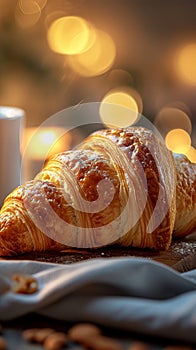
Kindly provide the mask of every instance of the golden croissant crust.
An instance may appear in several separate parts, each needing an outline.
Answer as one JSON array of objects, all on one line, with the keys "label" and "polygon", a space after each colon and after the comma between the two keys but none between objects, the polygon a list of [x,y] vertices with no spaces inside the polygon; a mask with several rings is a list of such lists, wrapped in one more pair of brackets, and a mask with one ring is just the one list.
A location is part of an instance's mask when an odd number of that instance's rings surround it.
[{"label": "golden croissant crust", "polygon": [[176,214],[175,225],[173,234],[176,236],[181,237],[186,235],[192,232],[196,227],[196,164],[191,163],[186,156],[182,155],[174,155],[176,170],[177,177],[176,186]]},{"label": "golden croissant crust", "polygon": [[115,243],[125,246],[166,250],[170,246],[173,231],[178,237],[187,234],[194,230],[196,226],[196,166],[183,157],[174,158],[161,141],[149,130],[139,127],[131,127],[124,129],[111,129],[95,132],[82,142],[76,149],[58,154],[49,159],[42,170],[34,179],[17,188],[6,198],[0,213],[0,255],[10,255],[33,251],[60,250],[67,246],[82,248],[94,248]]}]

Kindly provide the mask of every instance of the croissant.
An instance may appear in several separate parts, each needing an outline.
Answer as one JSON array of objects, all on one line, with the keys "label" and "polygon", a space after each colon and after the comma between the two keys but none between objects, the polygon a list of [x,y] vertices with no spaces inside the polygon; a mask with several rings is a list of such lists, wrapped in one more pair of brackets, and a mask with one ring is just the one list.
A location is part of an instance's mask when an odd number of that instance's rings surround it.
[{"label": "croissant", "polygon": [[131,127],[119,129],[108,129],[95,132],[86,138],[76,149],[57,154],[47,160],[42,170],[33,180],[29,181],[15,189],[5,200],[0,213],[0,255],[5,256],[35,251],[61,250],[67,246],[79,248],[95,248],[112,244],[160,250],[168,250],[172,240],[172,235],[181,236],[191,233],[196,227],[196,165],[191,163],[185,156],[174,156],[166,147],[164,143],[151,131],[142,127]]}]

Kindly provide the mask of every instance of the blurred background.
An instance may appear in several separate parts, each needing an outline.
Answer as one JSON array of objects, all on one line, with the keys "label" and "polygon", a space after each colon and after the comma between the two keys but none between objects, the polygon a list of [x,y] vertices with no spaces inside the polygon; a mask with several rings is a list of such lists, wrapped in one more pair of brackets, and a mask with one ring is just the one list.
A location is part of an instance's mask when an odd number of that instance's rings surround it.
[{"label": "blurred background", "polygon": [[[123,0],[119,1],[105,0],[0,0],[0,105],[18,106],[26,111],[26,137],[38,126],[51,115],[67,107],[87,102],[107,102],[125,105],[134,112],[128,123],[126,115],[119,118],[121,127],[122,118],[126,118],[122,127],[131,124],[135,119],[134,114],[141,113],[157,127],[166,141],[168,148],[178,153],[185,153],[191,161],[196,162],[196,4],[196,0]],[[102,118],[105,124],[109,126],[107,111],[102,108]],[[45,134],[42,143],[52,140],[51,134]],[[69,148],[71,142],[68,137],[62,148]]]}]

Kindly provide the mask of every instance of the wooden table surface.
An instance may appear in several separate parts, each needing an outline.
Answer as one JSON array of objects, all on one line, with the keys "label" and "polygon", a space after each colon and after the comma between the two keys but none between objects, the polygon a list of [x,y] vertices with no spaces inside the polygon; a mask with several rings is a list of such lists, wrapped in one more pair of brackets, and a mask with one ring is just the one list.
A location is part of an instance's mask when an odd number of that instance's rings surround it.
[{"label": "wooden table surface", "polygon": [[110,246],[92,250],[88,249],[74,249],[68,248],[62,251],[58,252],[46,252],[26,254],[18,256],[8,257],[7,256],[6,260],[30,260],[54,263],[61,264],[68,264],[94,258],[126,257],[142,257],[151,259],[167,265],[168,266],[172,267],[180,272],[194,268],[196,268],[196,261],[195,257],[196,251],[196,233],[195,233],[182,239],[174,240],[173,241],[168,251],[164,251],[158,252],[153,250],[145,249],[139,249],[128,247]]}]

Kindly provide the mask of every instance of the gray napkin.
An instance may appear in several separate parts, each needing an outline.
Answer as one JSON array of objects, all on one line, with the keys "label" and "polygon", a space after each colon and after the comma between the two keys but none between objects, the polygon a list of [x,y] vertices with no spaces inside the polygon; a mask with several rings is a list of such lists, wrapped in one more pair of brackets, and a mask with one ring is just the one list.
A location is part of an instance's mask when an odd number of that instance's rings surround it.
[{"label": "gray napkin", "polygon": [[[100,258],[67,265],[61,265],[28,261],[0,261],[0,320],[9,320],[33,312],[61,320],[78,322],[80,321],[93,322],[103,326],[116,328],[120,330],[135,331],[150,335],[159,336],[196,343],[196,270],[191,271],[181,274],[162,264],[143,258]],[[39,290],[34,294],[28,295],[16,294],[6,289],[11,285],[11,278],[14,273],[31,274],[38,280]]]}]

